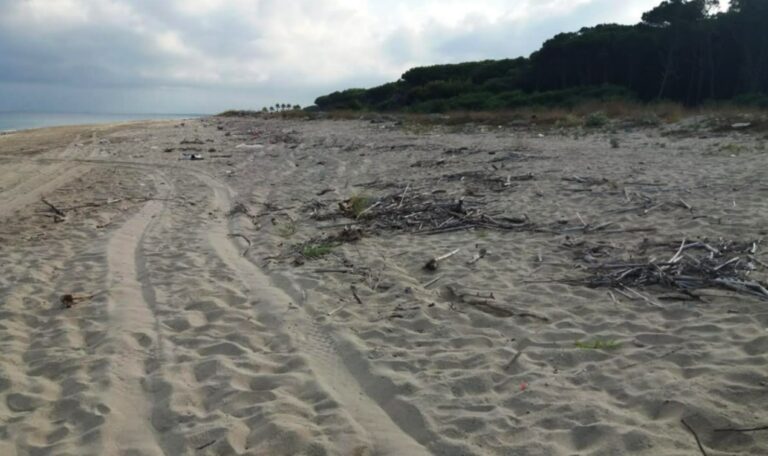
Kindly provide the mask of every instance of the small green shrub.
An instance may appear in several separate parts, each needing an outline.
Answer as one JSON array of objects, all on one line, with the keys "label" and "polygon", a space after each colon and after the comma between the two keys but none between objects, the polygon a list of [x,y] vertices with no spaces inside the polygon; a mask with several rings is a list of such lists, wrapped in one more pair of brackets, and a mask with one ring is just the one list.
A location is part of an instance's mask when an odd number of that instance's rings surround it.
[{"label": "small green shrub", "polygon": [[595,112],[588,115],[585,120],[584,125],[590,128],[597,128],[605,126],[609,121],[609,120],[605,113],[601,112]]},{"label": "small green shrub", "polygon": [[333,246],[329,244],[308,244],[303,247],[301,252],[304,257],[308,259],[315,259],[320,258],[332,252]]},{"label": "small green shrub", "polygon": [[356,219],[358,217],[373,204],[374,204],[375,200],[367,196],[361,195],[355,195],[349,199],[349,207],[351,212]]}]

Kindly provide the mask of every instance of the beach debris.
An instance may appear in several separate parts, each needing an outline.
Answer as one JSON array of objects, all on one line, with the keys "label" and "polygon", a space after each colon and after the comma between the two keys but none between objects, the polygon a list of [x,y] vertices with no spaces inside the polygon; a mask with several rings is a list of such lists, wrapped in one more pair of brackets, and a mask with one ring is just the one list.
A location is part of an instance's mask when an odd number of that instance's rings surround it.
[{"label": "beach debris", "polygon": [[768,431],[768,425],[762,425],[764,426],[759,426],[748,428],[732,428],[714,429],[713,432],[738,432],[745,433],[763,431]]},{"label": "beach debris", "polygon": [[328,213],[314,211],[311,217],[316,220],[328,220],[344,217],[354,219],[357,224],[369,230],[399,231],[428,235],[481,228],[505,231],[514,230],[522,231],[533,228],[527,217],[513,217],[495,214],[491,216],[483,212],[480,202],[467,203],[463,198],[441,198],[432,192],[428,193],[417,192],[411,187],[406,186],[407,191],[399,191],[380,198],[357,196],[339,202],[337,211]]},{"label": "beach debris", "polygon": [[230,219],[238,215],[242,215],[246,217],[251,221],[253,225],[258,226],[257,216],[252,214],[249,209],[244,203],[237,201],[233,205],[227,215]]},{"label": "beach debris", "polygon": [[347,304],[348,303],[344,303],[344,304],[337,308],[327,313],[327,317],[328,315],[329,317],[334,315],[345,308]]},{"label": "beach debris", "polygon": [[467,293],[458,291],[453,285],[446,285],[443,290],[442,296],[451,303],[451,309],[454,310],[454,305],[459,303],[468,305],[477,310],[486,314],[501,318],[510,318],[514,317],[523,318],[532,318],[546,323],[550,321],[548,317],[539,315],[525,311],[518,311],[515,309],[500,305],[495,303],[496,299],[495,295],[490,292],[486,295],[479,293]]},{"label": "beach debris", "polygon": [[[750,278],[750,274],[757,269],[758,263],[754,261],[759,241],[730,241],[721,239],[711,243],[706,240],[691,242],[684,239],[668,260],[659,260],[660,252],[645,259],[638,259],[647,253],[648,245],[641,246],[640,252],[628,252],[624,255],[632,259],[616,259],[600,262],[589,250],[580,256],[587,261],[588,276],[575,282],[592,287],[610,287],[621,293],[625,291],[659,307],[659,303],[635,290],[641,287],[653,287],[672,288],[695,298],[693,291],[704,288],[720,288],[768,300],[768,285]],[[606,256],[611,254],[604,249],[601,255]]]},{"label": "beach debris", "polygon": [[66,218],[66,214],[61,210],[51,203],[44,198],[41,198],[41,201],[47,206],[53,214],[54,223],[63,222]]},{"label": "beach debris", "polygon": [[424,265],[424,269],[430,271],[436,271],[440,262],[450,258],[455,255],[459,253],[461,249],[455,249],[455,250],[440,256],[435,257],[431,259]]},{"label": "beach debris", "polygon": [[78,302],[89,300],[93,298],[96,294],[87,295],[65,294],[59,298],[62,309],[68,309],[74,307]]},{"label": "beach debris", "polygon": [[514,365],[523,353],[525,349],[529,347],[533,342],[528,338],[521,338],[517,343],[516,349],[516,353],[505,367],[504,370],[507,371]]},{"label": "beach debris", "polygon": [[703,456],[708,456],[708,455],[697,433],[691,425],[683,418],[681,422],[684,426],[694,437],[696,443],[700,451]]},{"label": "beach debris", "polygon": [[731,128],[736,130],[749,128],[753,125],[752,124],[751,122],[742,122],[738,123],[731,124]]},{"label": "beach debris", "polygon": [[189,153],[183,152],[180,159],[183,160],[189,160],[193,161],[204,160],[203,155],[201,154],[193,153]]},{"label": "beach debris", "polygon": [[354,285],[350,285],[350,288],[352,293],[355,300],[359,305],[363,305],[363,302],[359,296],[357,291],[357,287]]},{"label": "beach debris", "polygon": [[324,240],[325,242],[346,243],[356,242],[362,239],[364,235],[363,229],[357,227],[349,226],[345,226],[341,231],[334,235],[326,237]]},{"label": "beach debris", "polygon": [[486,248],[480,248],[478,252],[472,259],[467,262],[468,265],[472,265],[478,262],[478,261],[486,256],[488,252]]},{"label": "beach debris", "polygon": [[199,451],[207,448],[215,444],[218,441],[215,439],[201,445],[197,447],[196,448],[197,451]]},{"label": "beach debris", "polygon": [[236,149],[260,149],[264,148],[264,145],[256,144],[247,144],[243,143],[236,146]]}]

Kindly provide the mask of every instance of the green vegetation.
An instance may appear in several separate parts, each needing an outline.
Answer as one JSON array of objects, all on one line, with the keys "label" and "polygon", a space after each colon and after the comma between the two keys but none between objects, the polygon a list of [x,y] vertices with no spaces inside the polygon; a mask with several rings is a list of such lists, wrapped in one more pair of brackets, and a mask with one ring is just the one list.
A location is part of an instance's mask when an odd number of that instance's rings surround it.
[{"label": "green vegetation", "polygon": [[375,200],[367,196],[361,195],[355,195],[348,200],[349,208],[350,212],[355,218],[359,218],[370,206],[374,204]]},{"label": "green vegetation", "polygon": [[257,111],[245,110],[229,110],[218,114],[218,116],[225,117],[261,117],[261,113]]},{"label": "green vegetation", "polygon": [[262,117],[267,114],[274,113],[280,113],[284,114],[294,112],[301,112],[301,105],[293,105],[286,103],[278,103],[273,106],[267,107],[263,107],[260,111],[248,110],[229,110],[218,114],[218,116],[225,117]]},{"label": "green vegetation", "polygon": [[319,97],[315,104],[322,110],[403,111],[417,113],[508,110],[524,107],[573,107],[592,102],[648,102],[658,100],[668,100],[694,107],[708,101],[730,100],[741,105],[768,108],[768,3],[764,0],[732,0],[728,12],[718,12],[715,0],[666,0],[643,16],[642,22],[635,25],[605,24],[555,36],[529,57],[421,67],[409,70],[397,81],[369,89],[356,88]]},{"label": "green vegetation", "polygon": [[620,342],[613,340],[605,340],[597,339],[590,341],[576,341],[575,344],[576,348],[591,350],[612,350],[620,348],[621,345]]},{"label": "green vegetation", "polygon": [[595,112],[587,116],[584,123],[585,126],[591,128],[596,128],[605,126],[609,121],[609,120],[606,114],[602,112]]},{"label": "green vegetation", "polygon": [[322,244],[308,244],[302,247],[301,253],[305,258],[310,259],[317,259],[322,257],[332,252],[334,246],[330,244]]}]

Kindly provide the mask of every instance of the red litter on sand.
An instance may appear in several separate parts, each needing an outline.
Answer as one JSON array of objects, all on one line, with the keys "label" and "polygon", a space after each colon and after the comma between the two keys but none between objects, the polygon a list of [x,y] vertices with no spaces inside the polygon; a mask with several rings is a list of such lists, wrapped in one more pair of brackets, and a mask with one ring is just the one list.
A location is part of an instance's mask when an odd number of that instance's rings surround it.
[{"label": "red litter on sand", "polygon": [[528,386],[527,382],[524,382],[520,384],[520,391],[524,391],[526,390]]}]

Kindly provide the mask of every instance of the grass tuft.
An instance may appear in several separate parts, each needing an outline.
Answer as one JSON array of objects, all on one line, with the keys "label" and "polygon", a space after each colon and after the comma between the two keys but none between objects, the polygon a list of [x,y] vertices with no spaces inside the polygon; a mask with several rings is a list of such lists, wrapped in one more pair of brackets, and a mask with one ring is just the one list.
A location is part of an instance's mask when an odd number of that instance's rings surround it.
[{"label": "grass tuft", "polygon": [[332,244],[308,244],[303,247],[301,253],[305,258],[310,259],[317,259],[322,257],[332,252],[333,248]]},{"label": "grass tuft", "polygon": [[356,219],[376,201],[374,199],[367,196],[361,195],[356,195],[352,197],[348,201],[350,212],[353,214]]}]

